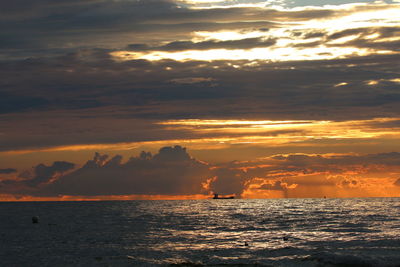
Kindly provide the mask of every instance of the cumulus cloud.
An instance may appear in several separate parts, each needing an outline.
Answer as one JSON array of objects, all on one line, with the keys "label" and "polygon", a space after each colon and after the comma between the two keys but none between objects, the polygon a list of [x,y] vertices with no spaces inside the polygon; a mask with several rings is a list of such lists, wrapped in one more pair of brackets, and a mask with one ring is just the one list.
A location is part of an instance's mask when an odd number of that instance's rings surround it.
[{"label": "cumulus cloud", "polygon": [[[393,175],[398,175],[400,171],[399,165],[400,153],[394,152],[392,153],[383,153],[364,155],[314,155],[300,154],[278,155],[252,161],[238,162],[233,162],[229,164],[229,168],[233,173],[238,172],[244,178],[243,189],[248,196],[250,191],[255,192],[265,191],[268,196],[268,191],[280,191],[284,197],[308,197],[312,196],[316,197],[320,197],[326,194],[342,190],[348,190],[355,192],[369,183],[368,178],[379,179],[375,181],[377,187],[389,185],[387,179],[393,179]],[[324,191],[320,190],[325,187]]]},{"label": "cumulus cloud", "polygon": [[132,157],[126,162],[122,162],[122,157],[118,155],[108,160],[108,155],[103,155],[96,153],[93,159],[88,161],[85,165],[73,172],[59,178],[42,190],[41,194],[56,195],[124,195],[137,194],[170,195],[193,194],[209,193],[203,191],[201,184],[207,180],[210,174],[208,165],[192,158],[183,147],[179,146],[161,148],[157,154],[152,155],[147,152],[143,152],[137,157]]},{"label": "cumulus cloud", "polygon": [[[340,195],[341,190],[349,194],[374,189],[369,184],[370,178],[376,187],[383,188],[393,185],[393,176],[400,175],[400,152],[363,155],[308,155],[304,154],[278,155],[251,161],[237,161],[220,164],[212,164],[200,161],[190,156],[183,146],[162,147],[155,155],[144,151],[124,162],[122,156],[117,155],[111,158],[105,154],[95,153],[93,158],[80,167],[74,169],[75,165],[71,163],[58,161],[49,166],[40,163],[30,171],[21,173],[18,178],[0,181],[0,192],[6,194],[40,196],[89,196],[144,195],[194,195],[198,194],[209,195],[213,193],[250,197],[255,195],[261,197],[320,197],[328,193]],[[398,186],[400,179],[397,179],[394,185]],[[390,179],[390,185],[386,182]]]},{"label": "cumulus cloud", "polygon": [[283,193],[283,197],[288,197],[289,195],[289,190],[294,189],[299,185],[297,184],[292,184],[290,185],[286,182],[282,182],[281,180],[277,180],[275,181],[269,181],[268,183],[264,183],[256,189],[260,190],[271,191],[279,191]]},{"label": "cumulus cloud", "polygon": [[0,174],[9,174],[16,173],[17,171],[16,169],[12,168],[7,168],[3,169],[0,169]]},{"label": "cumulus cloud", "polygon": [[222,168],[217,168],[212,171],[213,175],[215,175],[210,186],[211,191],[215,193],[222,194],[234,194],[240,196],[245,187],[246,179],[241,170],[233,169],[234,168],[220,167]]},{"label": "cumulus cloud", "polygon": [[55,175],[59,175],[74,168],[75,164],[69,162],[59,161],[55,161],[51,166],[47,166],[43,164],[40,164],[35,167],[33,171],[33,177],[32,179],[24,180],[23,182],[27,185],[31,187],[36,187],[42,184],[43,184],[47,183],[51,181],[51,179],[55,178]]},{"label": "cumulus cloud", "polygon": [[0,181],[0,193],[8,193],[17,195],[24,194],[32,194],[34,195],[49,183],[50,183],[59,177],[63,174],[71,170],[75,167],[75,164],[69,162],[61,161],[55,161],[52,165],[48,166],[44,164],[40,164],[36,166],[31,170],[28,170],[21,173],[16,178],[12,179],[7,179]]},{"label": "cumulus cloud", "polygon": [[[362,133],[355,128],[328,133],[324,126],[299,128],[271,131],[257,126],[243,127],[212,126],[195,130],[160,123],[171,120],[199,119],[288,120],[314,120],[336,122],[347,120],[400,117],[399,73],[396,68],[400,60],[399,47],[398,4],[391,2],[374,2],[328,5],[322,0],[307,8],[307,1],[285,2],[285,8],[277,8],[272,5],[235,5],[254,1],[223,1],[224,8],[217,8],[211,3],[207,9],[187,1],[159,0],[118,1],[98,0],[37,0],[17,0],[0,2],[0,26],[3,30],[0,45],[0,112],[1,137],[0,152],[69,149],[85,149],[92,146],[100,149],[117,144],[139,144],[155,142],[183,144],[189,140],[197,145],[206,140],[235,152],[227,155],[231,161],[237,156],[249,160],[256,154],[260,156],[283,153],[287,154],[266,159],[257,163],[236,163],[211,169],[182,152],[178,155],[167,149],[153,155],[146,153],[125,162],[120,156],[111,158],[98,154],[84,166],[71,173],[69,166],[56,163],[50,166],[38,165],[29,176],[22,175],[17,182],[3,179],[3,189],[11,184],[30,189],[46,187],[47,194],[78,192],[92,194],[106,193],[109,186],[115,194],[149,192],[167,193],[200,192],[197,185],[209,181],[210,191],[240,194],[256,176],[286,183],[289,177],[309,177],[301,182],[318,184],[318,179],[310,179],[312,175],[340,174],[354,168],[357,172],[377,170],[382,166],[395,169],[399,162],[397,154],[378,154],[359,156],[330,156],[300,155],[293,152],[311,153],[388,151],[400,141],[394,133],[398,127],[397,121],[371,123]],[[191,184],[169,167],[171,163],[181,166],[196,183]],[[190,54],[194,49],[199,57],[182,59],[162,55]],[[203,56],[211,49],[210,56],[217,55],[220,60],[205,61]],[[227,152],[211,147],[209,157]],[[341,183],[323,178],[321,184],[330,185]],[[169,178],[159,181],[157,171],[166,173]],[[185,189],[176,190],[167,180],[181,185]],[[239,142],[242,136],[248,136],[252,143]],[[127,187],[111,186],[113,179]],[[234,140],[221,144],[218,139]],[[79,188],[79,179],[87,184]],[[353,177],[343,176],[346,181],[352,181]],[[99,182],[96,190],[89,187]],[[323,130],[325,136],[314,134]],[[352,136],[340,137],[343,132]],[[297,141],[298,136],[308,140]],[[254,152],[243,155],[244,150]]]},{"label": "cumulus cloud", "polygon": [[287,190],[289,188],[287,184],[288,183],[282,183],[284,182],[277,180],[279,181],[273,181],[275,182],[271,183],[264,184],[257,189],[268,190]]}]

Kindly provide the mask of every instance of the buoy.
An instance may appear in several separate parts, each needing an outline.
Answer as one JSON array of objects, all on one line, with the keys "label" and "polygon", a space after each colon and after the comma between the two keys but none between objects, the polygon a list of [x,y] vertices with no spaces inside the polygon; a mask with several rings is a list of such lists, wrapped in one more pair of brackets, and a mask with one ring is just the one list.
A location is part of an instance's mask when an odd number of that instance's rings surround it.
[{"label": "buoy", "polygon": [[244,245],[245,246],[249,246],[249,245],[246,241]]},{"label": "buoy", "polygon": [[284,241],[288,241],[289,239],[289,237],[285,236],[283,238]]},{"label": "buoy", "polygon": [[39,217],[37,216],[33,216],[32,219],[32,223],[34,224],[39,223]]}]

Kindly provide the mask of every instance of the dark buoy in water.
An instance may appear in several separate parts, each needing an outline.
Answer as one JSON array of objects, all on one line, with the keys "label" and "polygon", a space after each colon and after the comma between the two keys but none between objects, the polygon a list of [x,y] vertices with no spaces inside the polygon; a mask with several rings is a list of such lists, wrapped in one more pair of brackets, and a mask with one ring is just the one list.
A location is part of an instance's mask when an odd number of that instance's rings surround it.
[{"label": "dark buoy in water", "polygon": [[32,219],[32,223],[35,224],[39,223],[39,217],[37,216],[33,216]]},{"label": "dark buoy in water", "polygon": [[289,239],[289,237],[288,236],[284,236],[283,239],[284,241],[288,241]]},{"label": "dark buoy in water", "polygon": [[249,246],[249,245],[246,241],[244,245],[245,246]]}]

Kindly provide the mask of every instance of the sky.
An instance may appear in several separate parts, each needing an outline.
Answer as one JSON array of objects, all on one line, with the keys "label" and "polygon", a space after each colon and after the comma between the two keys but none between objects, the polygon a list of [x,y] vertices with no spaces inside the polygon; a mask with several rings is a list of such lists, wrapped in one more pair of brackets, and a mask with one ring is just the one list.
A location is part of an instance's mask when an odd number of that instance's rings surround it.
[{"label": "sky", "polygon": [[54,200],[149,199],[207,199],[214,193],[246,198],[400,197],[400,1],[243,0],[16,0],[0,2],[0,201]]}]

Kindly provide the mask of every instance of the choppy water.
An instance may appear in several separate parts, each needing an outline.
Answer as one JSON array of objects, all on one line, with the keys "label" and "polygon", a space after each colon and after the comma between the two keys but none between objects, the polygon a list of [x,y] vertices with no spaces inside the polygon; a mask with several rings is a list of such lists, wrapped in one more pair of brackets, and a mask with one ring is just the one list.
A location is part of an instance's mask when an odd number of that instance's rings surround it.
[{"label": "choppy water", "polygon": [[[0,266],[145,266],[179,264],[187,263],[189,265],[248,264],[274,266],[400,266],[400,198],[379,198],[375,199],[307,199],[163,201],[70,202],[0,203]],[[40,217],[40,224],[32,224],[31,218],[34,214]]]}]

